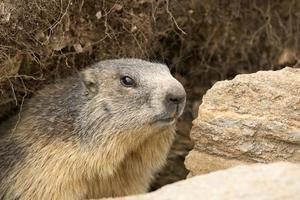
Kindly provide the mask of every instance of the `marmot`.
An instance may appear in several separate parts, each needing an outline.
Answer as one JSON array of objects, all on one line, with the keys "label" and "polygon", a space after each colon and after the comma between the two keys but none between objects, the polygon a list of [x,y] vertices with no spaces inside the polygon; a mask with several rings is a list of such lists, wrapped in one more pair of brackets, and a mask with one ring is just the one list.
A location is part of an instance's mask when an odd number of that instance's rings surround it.
[{"label": "marmot", "polygon": [[104,61],[98,63],[61,82],[47,86],[39,92],[24,105],[21,117],[16,124],[1,126],[0,141],[0,199],[73,199],[81,199],[122,196],[146,192],[154,173],[161,168],[164,163],[175,133],[175,121],[182,114],[186,99],[186,94],[182,85],[172,77],[168,68],[164,64],[153,63],[137,59],[117,59]]}]

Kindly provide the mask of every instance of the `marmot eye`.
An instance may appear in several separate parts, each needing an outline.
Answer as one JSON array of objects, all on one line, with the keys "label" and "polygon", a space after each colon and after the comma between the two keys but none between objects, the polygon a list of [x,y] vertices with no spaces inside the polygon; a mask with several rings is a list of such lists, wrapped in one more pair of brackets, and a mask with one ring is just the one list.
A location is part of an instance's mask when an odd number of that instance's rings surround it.
[{"label": "marmot eye", "polygon": [[127,76],[121,76],[120,80],[123,86],[128,87],[134,87],[135,86],[135,82],[131,77]]}]

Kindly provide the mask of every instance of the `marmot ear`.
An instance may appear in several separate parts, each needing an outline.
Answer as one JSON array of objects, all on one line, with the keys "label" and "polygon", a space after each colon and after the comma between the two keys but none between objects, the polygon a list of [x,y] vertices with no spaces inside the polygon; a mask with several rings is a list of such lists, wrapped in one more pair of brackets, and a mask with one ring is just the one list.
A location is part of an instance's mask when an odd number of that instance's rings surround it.
[{"label": "marmot ear", "polygon": [[99,86],[97,78],[94,72],[93,73],[93,69],[87,69],[83,71],[82,70],[81,77],[82,81],[86,89],[87,94],[92,94],[90,93],[94,94],[98,92],[98,84]]}]

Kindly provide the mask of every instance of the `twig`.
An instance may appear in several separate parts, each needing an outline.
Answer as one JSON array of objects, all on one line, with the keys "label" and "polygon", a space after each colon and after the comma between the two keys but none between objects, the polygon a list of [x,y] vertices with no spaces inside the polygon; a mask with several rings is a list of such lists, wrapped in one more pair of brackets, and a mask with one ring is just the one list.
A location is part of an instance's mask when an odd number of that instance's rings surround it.
[{"label": "twig", "polygon": [[62,20],[67,13],[69,8],[71,4],[71,0],[69,0],[67,6],[59,19],[48,28],[52,31],[59,23],[61,23]]},{"label": "twig", "polygon": [[27,89],[24,82],[22,78],[20,76],[20,79],[22,83],[24,90],[24,95],[22,96],[22,100],[20,106],[19,112],[18,115],[18,119],[12,132],[13,134],[15,131],[16,130],[21,118],[21,113],[23,108],[23,104],[25,99],[28,94]]},{"label": "twig", "polygon": [[172,13],[170,12],[169,7],[169,0],[166,0],[166,12],[168,13],[176,27],[176,28],[182,32],[182,34],[186,34],[186,32],[181,29],[177,23],[177,22]]},{"label": "twig", "polygon": [[15,75],[13,76],[6,76],[0,77],[0,81],[5,80],[3,79],[8,79],[9,80],[10,83],[10,80],[9,79],[14,78],[23,78],[27,79],[40,80],[46,80],[40,77],[36,77],[27,75]]},{"label": "twig", "polygon": [[14,87],[11,81],[10,80],[9,78],[8,80],[11,87],[12,92],[14,100],[15,100],[16,105],[16,107],[18,103],[17,100]]}]

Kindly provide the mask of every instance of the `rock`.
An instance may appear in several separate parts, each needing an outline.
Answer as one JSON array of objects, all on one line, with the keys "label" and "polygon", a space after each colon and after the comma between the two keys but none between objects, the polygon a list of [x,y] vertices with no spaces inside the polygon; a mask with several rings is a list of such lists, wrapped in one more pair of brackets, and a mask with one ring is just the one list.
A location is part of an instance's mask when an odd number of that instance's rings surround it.
[{"label": "rock", "polygon": [[235,159],[223,158],[219,156],[211,155],[197,151],[193,150],[188,154],[185,161],[185,165],[189,168],[187,168],[190,172],[188,176],[189,177],[199,174],[205,174],[214,171],[230,168],[239,165],[243,164],[247,164],[247,162],[240,161]]},{"label": "rock", "polygon": [[276,161],[283,161],[300,162],[300,69],[290,68],[286,68],[278,71],[261,71],[253,74],[239,75],[231,81],[225,81],[217,82],[206,94],[203,98],[203,102],[199,108],[198,118],[193,121],[193,127],[191,131],[191,137],[195,144],[194,149],[186,159],[186,167],[191,171],[191,175],[206,173],[212,171],[226,168],[245,163],[261,162],[266,163]]},{"label": "rock", "polygon": [[284,162],[279,163],[246,165],[240,166],[225,170],[194,177],[189,179],[165,186],[154,192],[143,195],[131,196],[130,197],[114,198],[121,200],[168,200],[174,199],[179,200],[185,200],[187,199],[192,200],[205,199],[209,200],[228,199],[251,200],[255,199],[266,200],[279,200],[284,199],[295,200],[299,200],[300,182],[300,165]]}]

